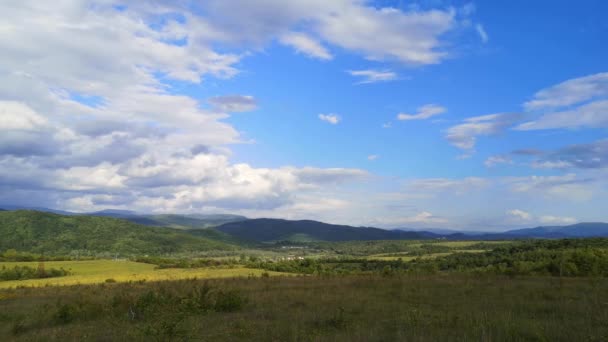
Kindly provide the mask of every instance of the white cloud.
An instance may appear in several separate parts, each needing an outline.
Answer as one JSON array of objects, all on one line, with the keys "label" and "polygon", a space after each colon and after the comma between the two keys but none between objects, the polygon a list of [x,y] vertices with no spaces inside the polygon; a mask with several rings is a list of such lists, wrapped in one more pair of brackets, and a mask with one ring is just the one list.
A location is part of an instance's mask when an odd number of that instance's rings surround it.
[{"label": "white cloud", "polygon": [[383,221],[383,224],[393,226],[413,224],[419,226],[423,225],[424,226],[440,224],[442,225],[448,223],[448,220],[445,218],[436,216],[431,213],[427,211],[423,211],[411,216],[392,218]]},{"label": "white cloud", "polygon": [[537,119],[519,125],[516,129],[521,130],[534,130],[588,127],[592,128],[603,127],[608,127],[608,72],[596,74],[569,80],[537,92],[532,99],[524,104],[525,109],[539,115]]},{"label": "white cloud", "polygon": [[477,24],[476,23],[475,28],[480,38],[483,43],[487,43],[489,39],[489,37],[482,24]]},{"label": "white cloud", "polygon": [[438,178],[425,178],[410,180],[406,181],[406,190],[411,193],[421,192],[426,193],[435,193],[448,192],[460,195],[487,187],[490,183],[487,179],[476,177],[468,177],[460,179]]},{"label": "white cloud", "polygon": [[529,165],[533,168],[538,169],[565,169],[573,167],[573,165],[568,162],[564,161],[555,161],[539,160],[535,160]]},{"label": "white cloud", "polygon": [[485,136],[494,135],[500,133],[513,124],[517,120],[518,116],[517,114],[505,113],[499,113],[468,118],[462,123],[449,128],[446,133],[446,139],[453,145],[464,150],[473,150],[475,146],[478,136]]},{"label": "white cloud", "polygon": [[363,79],[360,81],[356,84],[365,84],[390,81],[397,79],[397,73],[387,70],[379,70],[369,69],[367,70],[352,70],[346,71],[351,75],[356,77],[360,77]]},{"label": "white cloud", "polygon": [[544,224],[557,224],[559,225],[572,224],[577,222],[577,219],[572,217],[562,217],[556,216],[547,215],[539,217],[539,221]]},{"label": "white cloud", "polygon": [[515,218],[526,221],[530,220],[532,217],[533,216],[529,213],[525,211],[517,209],[515,209],[507,211],[507,214]]},{"label": "white cloud", "polygon": [[35,112],[28,106],[22,103],[13,101],[0,101],[0,131],[17,130],[38,130],[45,127],[47,124],[47,120]]},{"label": "white cloud", "polygon": [[566,225],[576,223],[578,220],[572,217],[567,217],[548,215],[535,216],[525,211],[517,209],[507,211],[507,215],[514,219],[515,222],[519,221],[520,223],[531,224],[537,224]]},{"label": "white cloud", "polygon": [[576,174],[570,173],[570,174],[555,176],[539,176],[515,177],[508,177],[504,180],[512,192],[519,193],[528,193],[542,196],[548,198],[563,198],[575,201],[587,201],[592,198],[596,187],[593,183],[593,179],[585,178],[579,178]]},{"label": "white cloud", "polygon": [[245,95],[228,95],[224,96],[218,96],[210,98],[208,101],[213,107],[221,111],[231,113],[252,111],[257,109],[257,100],[253,96]]},{"label": "white cloud", "polygon": [[348,50],[359,51],[368,58],[374,60],[395,59],[410,64],[435,64],[447,57],[448,53],[439,50],[439,37],[453,28],[456,23],[454,11],[443,11],[439,10],[412,12],[405,12],[392,8],[382,8],[378,9],[360,5],[356,2],[352,2],[343,7],[341,11],[332,13],[327,13],[319,18],[319,23],[316,29],[325,40]]},{"label": "white cloud", "polygon": [[341,117],[336,114],[319,114],[318,117],[321,120],[329,123],[334,125],[339,123],[341,121]]},{"label": "white cloud", "polygon": [[311,57],[323,60],[329,60],[333,59],[332,54],[320,43],[306,34],[295,32],[290,32],[280,37],[280,42],[285,45],[291,46],[297,51],[305,54]]},{"label": "white cloud", "polygon": [[448,110],[446,108],[439,105],[433,104],[428,104],[418,108],[416,114],[410,114],[400,113],[397,115],[397,119],[402,121],[415,120],[424,120],[444,113]]},{"label": "white cloud", "polygon": [[573,109],[548,113],[541,116],[536,120],[523,123],[515,129],[524,131],[529,130],[557,129],[564,128],[576,128],[580,127],[595,128],[608,127],[608,100],[600,100],[579,106]]},{"label": "white cloud", "polygon": [[487,167],[493,167],[499,164],[513,164],[513,161],[510,157],[502,155],[498,155],[494,156],[489,157],[484,161],[484,165]]},{"label": "white cloud", "polygon": [[[324,55],[319,48],[322,43],[334,45],[348,51],[358,53],[372,60],[395,60],[412,65],[436,64],[450,56],[441,39],[444,34],[456,30],[460,21],[464,21],[470,13],[457,14],[454,9],[415,10],[405,11],[390,7],[379,8],[364,1],[356,0],[337,0],[333,1],[311,0],[293,0],[288,2],[281,0],[267,0],[262,3],[245,0],[209,0],[202,3],[208,15],[209,26],[226,41],[234,43],[251,42],[257,45],[261,45],[277,36],[282,37],[296,29],[307,37],[296,43],[290,41],[286,42],[304,52],[318,56]],[[319,40],[313,44],[311,36]]]},{"label": "white cloud", "polygon": [[583,77],[571,79],[545,89],[540,90],[534,95],[533,99],[524,104],[526,110],[533,111],[531,110],[558,108],[572,105],[590,100],[596,98],[608,96],[608,72],[604,72]]},{"label": "white cloud", "polygon": [[372,155],[368,155],[367,159],[370,161],[374,161],[378,159],[379,157],[379,155],[373,154]]},{"label": "white cloud", "polygon": [[120,10],[103,1],[68,1],[52,4],[28,0],[0,6],[4,18],[0,32],[0,43],[3,47],[0,68],[0,203],[39,205],[76,210],[90,210],[113,206],[144,211],[164,211],[183,212],[204,210],[211,207],[223,211],[288,207],[308,192],[324,187],[331,188],[365,178],[368,173],[362,170],[339,168],[257,168],[247,164],[231,164],[227,145],[241,142],[239,132],[223,120],[232,112],[254,110],[258,103],[252,96],[232,95],[210,98],[211,109],[204,109],[201,102],[174,89],[172,80],[188,83],[198,83],[209,77],[226,78],[238,74],[235,65],[242,56],[214,51],[214,42],[228,40],[221,30],[180,5],[136,2]]},{"label": "white cloud", "polygon": [[382,128],[391,128],[392,126],[392,122],[387,122],[382,124]]}]

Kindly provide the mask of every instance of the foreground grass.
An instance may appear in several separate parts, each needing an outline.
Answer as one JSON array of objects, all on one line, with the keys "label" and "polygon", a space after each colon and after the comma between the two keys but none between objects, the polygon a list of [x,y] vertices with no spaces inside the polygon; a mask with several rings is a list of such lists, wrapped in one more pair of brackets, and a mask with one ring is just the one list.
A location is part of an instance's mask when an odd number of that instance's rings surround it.
[{"label": "foreground grass", "polygon": [[480,277],[451,275],[447,276],[407,276],[401,277],[357,276],[324,278],[312,277],[294,277],[219,279],[210,281],[190,280],[49,288],[0,290],[0,340],[138,340],[267,341],[518,341],[604,341],[608,340],[608,279],[584,279]]},{"label": "foreground grass", "polygon": [[[71,272],[68,276],[53,278],[20,280],[16,281],[0,281],[0,289],[20,287],[35,287],[103,283],[107,281],[115,282],[176,280],[192,278],[214,278],[259,276],[266,271],[255,269],[239,268],[226,268],[166,269],[155,270],[155,265],[128,261],[98,260],[89,261],[59,261],[45,262],[45,267],[49,269],[53,268],[58,269],[62,268]],[[0,262],[0,267],[28,266],[34,268],[38,267],[38,262]],[[274,274],[272,271],[267,273]]]}]

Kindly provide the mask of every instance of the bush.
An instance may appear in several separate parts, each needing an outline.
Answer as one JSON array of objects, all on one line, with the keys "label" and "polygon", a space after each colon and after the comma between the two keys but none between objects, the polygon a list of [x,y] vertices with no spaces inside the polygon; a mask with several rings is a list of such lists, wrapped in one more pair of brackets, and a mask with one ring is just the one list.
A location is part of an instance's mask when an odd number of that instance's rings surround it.
[{"label": "bush", "polygon": [[56,324],[66,324],[70,323],[75,319],[76,315],[76,311],[74,307],[68,304],[61,304],[63,305],[59,305],[57,309],[53,315],[53,319]]},{"label": "bush", "polygon": [[240,291],[236,290],[221,290],[217,292],[215,304],[214,309],[219,312],[230,312],[237,311],[241,309],[245,306],[247,302],[246,297],[242,295]]},{"label": "bush", "polygon": [[40,268],[35,268],[27,266],[16,266],[9,268],[3,266],[0,269],[0,281],[20,280],[33,279],[56,277],[66,276],[71,274],[70,272],[63,269],[64,268],[56,269],[44,270]]}]

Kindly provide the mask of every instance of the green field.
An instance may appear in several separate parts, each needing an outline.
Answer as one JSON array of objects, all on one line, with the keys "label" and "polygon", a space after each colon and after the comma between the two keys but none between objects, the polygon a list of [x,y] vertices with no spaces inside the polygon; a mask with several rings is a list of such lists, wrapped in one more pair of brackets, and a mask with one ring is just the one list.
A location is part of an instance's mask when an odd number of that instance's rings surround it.
[{"label": "green field", "polygon": [[[257,269],[243,268],[206,268],[184,269],[155,269],[155,265],[128,261],[98,260],[90,261],[59,261],[45,262],[45,267],[49,269],[54,268],[64,268],[73,274],[64,277],[10,281],[0,281],[0,288],[14,288],[20,286],[33,287],[103,283],[112,278],[116,282],[175,280],[193,278],[215,278],[259,276],[266,271]],[[0,267],[27,266],[36,268],[39,262],[0,262]],[[279,273],[273,272],[267,272],[272,275]]]},{"label": "green field", "polygon": [[449,275],[384,277],[379,275],[362,276],[249,278],[135,283],[108,285],[85,285],[70,287],[0,290],[0,341],[77,341],[88,340],[123,341],[414,341],[608,341],[608,278],[577,278],[477,276]]}]

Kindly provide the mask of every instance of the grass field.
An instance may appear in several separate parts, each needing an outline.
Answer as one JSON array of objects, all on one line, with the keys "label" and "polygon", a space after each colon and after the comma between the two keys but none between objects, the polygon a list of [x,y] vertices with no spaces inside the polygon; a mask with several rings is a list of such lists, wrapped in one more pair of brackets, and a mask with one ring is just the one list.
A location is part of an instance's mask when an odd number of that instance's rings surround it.
[{"label": "grass field", "polygon": [[[451,275],[382,277],[383,276],[241,278],[228,280],[191,280],[48,288],[0,290],[0,336],[0,340],[31,341],[79,341],[83,340],[176,341],[186,340],[209,341],[603,341],[608,341],[608,279],[532,277],[513,278],[497,276],[480,277]],[[216,293],[208,301],[207,293]]]},{"label": "grass field", "polygon": [[426,259],[431,259],[445,256],[450,255],[456,253],[482,253],[488,250],[483,250],[473,249],[469,250],[463,249],[465,250],[456,250],[449,252],[437,253],[433,253],[419,256],[399,255],[393,255],[396,253],[386,253],[371,255],[365,258],[371,260],[378,260],[389,261],[401,259],[404,263],[405,262],[413,260],[417,258]]},{"label": "grass field", "polygon": [[[48,286],[105,283],[108,278],[118,282],[138,281],[143,280],[149,281],[174,280],[192,278],[215,278],[236,277],[259,276],[266,271],[261,270],[244,268],[225,268],[169,269],[155,269],[155,265],[128,261],[98,260],[90,261],[59,261],[45,262],[45,267],[49,269],[53,268],[70,270],[71,275],[63,277],[0,282],[0,289],[20,286],[35,287]],[[12,267],[17,265],[37,268],[39,262],[0,262],[0,266]],[[279,273],[267,272],[272,275]]]}]

